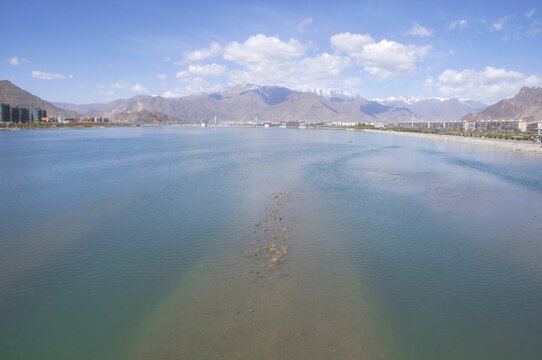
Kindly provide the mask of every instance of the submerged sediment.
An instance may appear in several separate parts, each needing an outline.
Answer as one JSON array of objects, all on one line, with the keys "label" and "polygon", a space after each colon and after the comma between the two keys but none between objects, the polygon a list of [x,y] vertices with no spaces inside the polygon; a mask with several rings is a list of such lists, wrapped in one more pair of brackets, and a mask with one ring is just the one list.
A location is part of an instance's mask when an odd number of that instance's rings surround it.
[{"label": "submerged sediment", "polygon": [[299,226],[299,222],[307,224],[310,215],[299,212],[300,208],[290,209],[294,198],[288,190],[273,195],[247,230],[250,233],[239,239],[236,251],[224,251],[217,261],[210,262],[198,268],[179,285],[178,291],[158,306],[149,320],[142,327],[140,345],[133,353],[132,359],[178,358],[187,359],[331,359],[384,359],[374,336],[364,303],[352,300],[361,298],[355,283],[344,286],[355,278],[349,277],[336,281],[338,275],[326,260],[329,249],[308,226]]}]

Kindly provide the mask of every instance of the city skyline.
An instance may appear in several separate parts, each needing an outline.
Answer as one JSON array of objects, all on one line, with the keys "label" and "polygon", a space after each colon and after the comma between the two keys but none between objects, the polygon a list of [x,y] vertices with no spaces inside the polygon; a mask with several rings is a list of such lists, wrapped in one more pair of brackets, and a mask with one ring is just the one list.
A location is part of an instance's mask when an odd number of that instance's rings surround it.
[{"label": "city skyline", "polygon": [[368,98],[380,98],[394,96],[454,97],[474,99],[490,104],[513,95],[523,86],[542,86],[542,75],[539,69],[540,48],[536,46],[542,35],[542,17],[534,1],[521,1],[513,3],[463,2],[453,4],[429,2],[357,2],[319,3],[253,2],[249,4],[209,2],[202,4],[180,4],[173,2],[125,2],[80,4],[58,1],[48,4],[30,1],[4,5],[11,15],[7,20],[7,34],[0,66],[0,76],[48,100],[78,103],[104,102],[140,94],[176,97],[237,84],[279,85],[294,89],[321,88],[341,89]]}]

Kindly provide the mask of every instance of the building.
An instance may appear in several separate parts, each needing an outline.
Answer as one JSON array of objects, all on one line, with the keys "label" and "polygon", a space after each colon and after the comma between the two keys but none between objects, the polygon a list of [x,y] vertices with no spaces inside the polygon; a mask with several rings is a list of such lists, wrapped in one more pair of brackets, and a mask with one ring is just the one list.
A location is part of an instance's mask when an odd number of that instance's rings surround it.
[{"label": "building", "polygon": [[0,121],[6,122],[10,122],[11,120],[11,109],[10,104],[6,103],[0,103]]},{"label": "building", "polygon": [[419,130],[426,129],[431,130],[468,132],[489,133],[501,133],[512,134],[518,131],[526,133],[535,133],[538,125],[538,122],[531,122],[516,120],[485,120],[481,121],[416,121],[400,122],[395,125],[407,129],[415,129]]},{"label": "building", "polygon": [[525,132],[530,134],[537,135],[542,135],[542,122],[531,122],[526,125],[526,129]]},{"label": "building", "polygon": [[20,110],[20,122],[25,123],[27,123],[31,122],[31,115],[29,110],[30,109],[21,107]]},{"label": "building", "polygon": [[47,111],[39,108],[34,108],[33,111],[32,118],[34,122],[41,121],[42,119],[47,117]]},{"label": "building", "polygon": [[31,117],[29,109],[24,107],[12,106],[11,109],[11,122],[23,123],[27,123],[31,121]]},{"label": "building", "polygon": [[14,107],[11,107],[11,121],[14,122],[20,122],[20,110],[21,108],[16,106],[12,106]]}]

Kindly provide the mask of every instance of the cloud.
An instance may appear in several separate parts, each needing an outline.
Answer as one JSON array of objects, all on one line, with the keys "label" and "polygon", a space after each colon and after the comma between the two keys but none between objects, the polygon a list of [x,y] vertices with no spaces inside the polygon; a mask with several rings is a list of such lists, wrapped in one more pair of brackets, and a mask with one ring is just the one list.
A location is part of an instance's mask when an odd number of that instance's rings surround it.
[{"label": "cloud", "polygon": [[345,53],[362,66],[366,72],[379,79],[387,79],[415,72],[418,64],[427,56],[431,46],[425,46],[405,45],[397,42],[384,39],[379,42],[375,42],[373,38],[368,34],[352,34],[347,32],[335,35],[331,37],[331,46],[339,53]]},{"label": "cloud", "polygon": [[528,76],[520,72],[487,66],[484,70],[478,71],[471,69],[466,69],[460,72],[452,69],[446,70],[439,76],[437,82],[431,78],[426,79],[426,86],[437,87],[441,93],[447,96],[473,99],[482,101],[488,103],[493,103],[502,99],[513,97],[519,90],[523,86],[542,86],[542,78],[534,75]]},{"label": "cloud", "polygon": [[37,71],[32,71],[32,77],[35,78],[43,80],[66,79],[65,78],[67,77],[65,75],[45,72]]},{"label": "cloud", "polygon": [[495,32],[501,31],[503,29],[504,25],[509,18],[509,16],[504,16],[506,17],[501,18],[496,22],[491,25],[490,30],[490,31]]},{"label": "cloud", "polygon": [[107,88],[106,87],[106,86],[99,84],[98,85],[97,83],[96,88],[103,89]]},{"label": "cloud", "polygon": [[534,36],[541,32],[542,32],[542,23],[535,21],[533,21],[530,25],[530,26],[526,33],[531,36]]},{"label": "cloud", "polygon": [[453,30],[457,28],[461,30],[466,28],[467,26],[468,28],[468,21],[464,19],[458,19],[460,20],[455,20],[450,23],[448,27],[448,30]]},{"label": "cloud", "polygon": [[236,84],[241,83],[264,84],[282,86],[297,89],[327,87],[331,84],[337,82],[339,77],[344,69],[352,66],[352,62],[350,58],[333,54],[324,53],[317,56],[293,60],[278,64],[261,64],[257,63],[248,65],[245,70],[230,71],[230,84]]},{"label": "cloud", "polygon": [[[208,48],[201,49],[190,52],[186,52],[183,56],[185,60],[192,61],[201,61],[206,59],[215,57],[219,55],[224,51],[221,45],[213,41]],[[177,65],[180,62],[176,62]]]},{"label": "cloud", "polygon": [[313,21],[312,17],[308,17],[303,20],[297,25],[298,32],[303,33],[308,32],[310,26],[312,25]]},{"label": "cloud", "polygon": [[15,57],[12,57],[9,61],[10,64],[14,66],[19,65],[19,60],[17,56],[13,56]]},{"label": "cloud", "polygon": [[162,96],[166,98],[176,98],[207,91],[215,91],[219,89],[219,86],[212,86],[214,87],[207,86],[203,86],[195,84],[190,84],[183,87],[177,87],[173,89],[165,91]]},{"label": "cloud", "polygon": [[131,85],[129,83],[123,82],[116,82],[111,85],[110,88],[115,89],[122,89],[127,88]]},{"label": "cloud", "polygon": [[165,58],[164,56],[164,61],[169,62],[171,61],[171,57],[167,56]]},{"label": "cloud", "polygon": [[525,17],[528,19],[530,19],[535,12],[537,10],[534,8],[530,10],[525,13]]},{"label": "cloud", "polygon": [[138,83],[137,82],[134,86],[130,87],[130,89],[131,91],[139,94],[143,93],[147,93],[148,92],[146,88],[140,84]]},{"label": "cloud", "polygon": [[165,80],[166,79],[166,75],[164,74],[157,74],[157,78],[161,80]]},{"label": "cloud", "polygon": [[363,79],[360,77],[349,77],[344,80],[344,86],[349,89],[355,88],[362,84],[363,84]]},{"label": "cloud", "polygon": [[422,26],[417,23],[414,23],[412,28],[407,32],[404,34],[406,35],[424,37],[431,36],[433,32],[433,29],[428,29]]},{"label": "cloud", "polygon": [[242,44],[235,41],[228,44],[225,48],[223,58],[238,64],[251,64],[255,63],[262,64],[274,64],[281,63],[298,58],[304,55],[306,51],[306,47],[297,40],[291,39],[287,42],[282,41],[277,37],[260,34],[252,36]]},{"label": "cloud", "polygon": [[174,89],[165,91],[162,95],[163,97],[168,98],[176,98],[184,96],[189,94],[182,88],[176,88]]},{"label": "cloud", "polygon": [[213,77],[220,76],[224,74],[226,70],[226,65],[220,65],[213,63],[214,64],[202,65],[189,65],[187,69],[183,71],[177,72],[176,77],[181,79],[185,78],[196,77],[203,77],[201,78],[209,77]]},{"label": "cloud", "polygon": [[352,34],[348,32],[346,33],[337,34],[331,37],[331,43],[332,47],[340,51],[347,53],[354,53],[358,52],[365,46],[374,43],[374,39],[368,34]]}]

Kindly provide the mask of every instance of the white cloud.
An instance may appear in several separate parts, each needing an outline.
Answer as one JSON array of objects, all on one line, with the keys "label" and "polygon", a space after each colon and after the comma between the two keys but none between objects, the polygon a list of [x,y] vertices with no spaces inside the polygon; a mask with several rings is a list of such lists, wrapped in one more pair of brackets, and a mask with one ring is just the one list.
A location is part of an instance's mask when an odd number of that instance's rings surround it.
[{"label": "white cloud", "polygon": [[14,66],[19,65],[19,60],[17,56],[13,56],[15,57],[12,57],[9,61],[10,64]]},{"label": "white cloud", "polygon": [[535,12],[537,10],[534,8],[530,10],[525,13],[525,17],[528,19],[530,19]]},{"label": "white cloud", "polygon": [[190,94],[183,88],[176,88],[174,89],[165,91],[162,95],[163,97],[168,98],[175,98],[184,96]]},{"label": "white cloud", "polygon": [[166,75],[164,74],[157,74],[157,78],[161,80],[165,80],[166,79]]},{"label": "white cloud", "polygon": [[147,93],[148,92],[146,88],[140,84],[138,83],[137,82],[134,86],[130,87],[130,89],[131,91],[139,94],[143,93]]},{"label": "white cloud", "polygon": [[177,87],[173,89],[165,91],[162,96],[166,98],[176,98],[207,91],[216,91],[221,87],[216,86],[210,87],[212,86],[204,86],[196,84],[190,84],[183,87]]},{"label": "white cloud", "polygon": [[407,35],[423,37],[431,36],[433,32],[433,29],[428,29],[422,26],[417,23],[414,23],[412,28],[407,32],[404,34]]},{"label": "white cloud", "polygon": [[103,89],[107,88],[106,87],[106,86],[99,84],[98,85],[97,83],[96,88]]},{"label": "white cloud", "polygon": [[331,84],[337,82],[343,70],[351,66],[352,62],[350,58],[332,54],[324,53],[314,57],[306,57],[302,59],[285,62],[281,64],[261,64],[257,63],[248,65],[245,70],[230,72],[230,84],[244,83],[261,84],[283,86],[296,89],[327,87]]},{"label": "white cloud", "polygon": [[[219,55],[224,51],[221,45],[213,41],[208,48],[201,49],[190,52],[186,52],[183,56],[185,60],[192,61],[199,61],[215,57]],[[180,64],[177,61],[176,64]]]},{"label": "white cloud", "polygon": [[331,37],[331,45],[338,53],[345,53],[362,66],[366,72],[380,79],[390,79],[397,76],[416,72],[417,64],[425,58],[430,50],[431,46],[425,46],[405,45],[397,42],[384,39],[379,42],[375,42],[373,38],[367,34],[353,34],[347,33],[338,34]]},{"label": "white cloud", "polygon": [[363,79],[360,77],[349,77],[344,80],[344,86],[348,89],[352,89],[357,87],[362,84],[363,84]]},{"label": "white cloud", "polygon": [[509,18],[509,16],[504,16],[506,17],[501,18],[496,22],[491,25],[490,30],[490,31],[495,32],[501,31],[503,29],[504,25]]},{"label": "white cloud", "polygon": [[181,79],[183,78],[187,78],[195,76],[204,78],[205,77],[211,77],[220,76],[224,74],[226,70],[226,66],[213,63],[214,64],[202,65],[189,65],[187,70],[181,71],[176,74],[176,77]]},{"label": "white cloud", "polygon": [[287,42],[282,41],[277,37],[260,34],[251,36],[242,44],[235,41],[228,44],[224,50],[224,59],[240,64],[249,64],[253,63],[264,64],[274,64],[281,63],[298,58],[304,55],[306,51],[306,47],[297,40],[291,39]]},{"label": "white cloud", "polygon": [[32,71],[32,77],[35,78],[43,80],[63,79],[67,78],[66,77],[65,75],[45,72],[37,71]]},{"label": "white cloud", "polygon": [[457,28],[460,29],[466,29],[464,28],[468,27],[468,21],[464,19],[460,19],[451,22],[448,27],[449,30],[453,30]]},{"label": "white cloud", "polygon": [[541,32],[542,32],[542,23],[535,21],[533,21],[530,25],[530,26],[526,33],[531,36],[534,36]]},{"label": "white cloud", "polygon": [[310,26],[312,25],[313,21],[312,17],[308,17],[303,20],[297,25],[297,28],[299,32],[304,33],[308,31]]},{"label": "white cloud", "polygon": [[450,69],[446,70],[439,76],[437,82],[431,78],[426,79],[426,86],[436,86],[442,94],[447,96],[473,99],[482,101],[488,103],[493,103],[502,99],[513,97],[519,90],[523,86],[542,86],[542,78],[534,75],[528,76],[520,72],[487,66],[484,70],[478,71],[471,69],[466,69],[460,72]]},{"label": "white cloud", "polygon": [[332,36],[330,41],[333,48],[346,53],[355,53],[360,51],[364,46],[369,44],[374,43],[374,39],[368,34],[352,34],[348,32],[344,33],[338,34]]},{"label": "white cloud", "polygon": [[115,89],[122,89],[127,88],[131,85],[129,83],[123,82],[116,82],[111,85],[110,88]]}]

